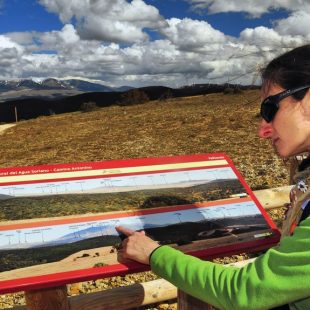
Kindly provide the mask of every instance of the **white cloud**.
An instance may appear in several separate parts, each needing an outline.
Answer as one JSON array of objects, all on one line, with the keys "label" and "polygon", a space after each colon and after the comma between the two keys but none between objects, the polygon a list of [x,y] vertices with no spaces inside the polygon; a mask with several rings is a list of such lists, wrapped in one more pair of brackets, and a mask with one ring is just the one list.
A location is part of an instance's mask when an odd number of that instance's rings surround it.
[{"label": "white cloud", "polygon": [[20,60],[23,54],[24,50],[22,46],[15,42],[10,38],[6,36],[2,35],[0,35],[0,72],[1,72],[3,76],[7,76],[16,74],[19,70],[18,69],[18,65],[20,64]]},{"label": "white cloud", "polygon": [[240,76],[244,74],[244,63],[238,59],[237,61],[233,61],[227,62],[228,61],[224,59],[220,59],[218,60],[204,61],[201,63],[202,67],[203,68],[207,70],[209,72],[208,77],[211,80],[215,79],[216,80],[222,79],[226,77],[226,81],[224,82],[230,82],[230,81],[234,76],[230,73],[232,73],[236,76]]},{"label": "white cloud", "polygon": [[248,28],[244,30],[240,33],[240,43],[243,42],[243,43],[251,46],[255,46],[257,50],[256,54],[263,59],[273,57],[280,53],[284,52],[285,50],[293,48],[301,45],[306,43],[307,39],[305,37],[296,35],[293,36],[289,34],[280,34],[276,29],[272,29],[261,26],[253,29]]},{"label": "white cloud", "polygon": [[281,42],[281,37],[275,30],[261,26],[255,28],[254,29],[248,28],[244,30],[240,33],[240,38],[242,41],[262,47],[268,47],[272,45],[279,45]]},{"label": "white cloud", "polygon": [[[129,84],[133,86],[154,85],[179,86],[190,83],[220,83],[230,81],[236,83],[251,83],[256,72],[258,64],[262,64],[281,52],[283,44],[290,44],[289,38],[295,44],[302,43],[302,37],[282,36],[275,30],[263,27],[245,30],[240,34],[240,38],[231,38],[214,29],[208,23],[189,20],[172,19],[167,21],[170,27],[165,30],[166,39],[136,43],[126,47],[121,46],[115,43],[105,44],[99,41],[81,39],[73,25],[67,24],[61,30],[42,33],[35,32],[7,34],[11,37],[5,37],[5,44],[0,41],[0,45],[9,48],[10,58],[2,56],[2,59],[8,59],[12,61],[6,61],[6,76],[11,72],[19,72],[19,76],[48,77],[84,76],[93,79],[100,79],[108,85],[116,85]],[[55,52],[47,55],[46,51]],[[16,53],[12,54],[15,47]],[[195,32],[196,26],[199,31]]]},{"label": "white cloud", "polygon": [[22,54],[24,50],[23,46],[19,44],[13,40],[9,37],[5,35],[0,35],[0,51],[5,50],[16,50],[16,52],[20,55]]},{"label": "white cloud", "polygon": [[[68,76],[102,80],[104,84],[117,86],[128,84],[133,86],[162,85],[175,87],[191,83],[215,83],[230,82],[247,84],[252,82],[258,68],[277,55],[290,48],[310,41],[308,31],[309,27],[310,13],[298,11],[291,12],[289,17],[275,22],[274,28],[260,27],[244,29],[237,38],[228,36],[212,27],[207,21],[175,18],[164,20],[154,6],[147,5],[141,0],[134,0],[130,2],[123,0],[70,0],[40,0],[48,10],[57,13],[64,23],[62,29],[45,32],[14,32],[0,36],[0,78],[30,76],[40,78],[50,77],[63,78]],[[239,1],[229,1],[226,8],[221,0],[217,1],[190,1],[194,4],[213,5],[213,10],[221,10],[227,9],[234,10]],[[271,9],[271,2],[278,6],[280,2],[262,0],[256,5],[261,12]],[[157,30],[161,34],[161,39],[148,39],[145,27]],[[247,0],[241,8],[250,11]],[[290,6],[291,1],[281,1],[282,5]]]},{"label": "white cloud", "polygon": [[50,73],[52,68],[56,68],[60,66],[59,58],[55,55],[41,54],[35,54],[33,55],[26,55],[23,57],[24,63],[23,70],[29,74],[32,72],[41,72],[42,75],[48,74]]},{"label": "white cloud", "polygon": [[161,31],[171,42],[177,46],[182,50],[207,52],[209,50],[214,50],[215,47],[222,44],[226,42],[227,38],[223,33],[219,31],[214,29],[210,24],[204,21],[192,20],[188,18],[181,19],[173,18],[167,21],[169,26],[161,30]]},{"label": "white cloud", "polygon": [[158,9],[153,6],[145,4],[142,0],[134,0],[130,2],[123,0],[72,0],[69,2],[66,0],[40,0],[40,3],[46,7],[50,11],[58,14],[62,22],[69,24],[74,17],[77,22],[77,31],[82,38],[87,39],[115,42],[122,42],[131,43],[144,41],[148,39],[148,35],[144,30],[145,28],[160,29],[166,25],[164,18],[160,15]]},{"label": "white cloud", "polygon": [[68,25],[65,25],[59,34],[59,39],[64,43],[68,45],[75,45],[79,40],[79,36],[78,36],[76,31],[72,25],[70,24],[66,24]]},{"label": "white cloud", "polygon": [[[60,19],[63,23],[69,23],[72,17],[76,15],[77,15],[77,17],[83,16],[82,12],[87,12],[88,10],[89,5],[89,1],[85,0],[73,0],[69,1],[57,0],[39,0],[40,3],[44,6],[51,12],[58,14]],[[111,1],[105,1],[102,3],[106,3],[113,2],[113,0],[109,0]]]},{"label": "white cloud", "polygon": [[310,4],[308,0],[297,0],[293,1],[289,0],[259,0],[259,1],[247,0],[188,0],[189,3],[191,3],[194,9],[207,9],[209,13],[236,12],[245,12],[249,14],[254,17],[259,17],[263,14],[272,11],[270,10],[285,9],[289,11],[307,10],[309,14]]},{"label": "white cloud", "polygon": [[303,36],[306,38],[310,39],[310,12],[300,11],[296,12],[295,12],[290,16],[286,19],[282,19],[276,22],[276,26],[275,29],[279,34],[284,35],[290,35],[294,36],[298,35]]}]

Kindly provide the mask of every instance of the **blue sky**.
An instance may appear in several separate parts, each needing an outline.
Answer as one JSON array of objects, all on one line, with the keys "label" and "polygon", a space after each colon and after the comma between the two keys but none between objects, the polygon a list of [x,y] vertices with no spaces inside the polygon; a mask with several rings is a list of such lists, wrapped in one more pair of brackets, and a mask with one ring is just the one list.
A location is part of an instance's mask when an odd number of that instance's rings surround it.
[{"label": "blue sky", "polygon": [[9,32],[38,31],[42,31],[60,30],[63,26],[57,15],[48,13],[45,8],[36,1],[32,0],[22,1],[24,0],[12,0],[8,1],[3,1],[2,5],[0,23],[1,35]]},{"label": "blue sky", "polygon": [[[251,18],[244,12],[236,12],[211,14],[207,14],[206,10],[199,12],[193,10],[188,2],[180,0],[148,0],[144,2],[155,6],[165,18],[170,18],[174,17],[181,18],[188,18],[202,20],[207,20],[214,28],[224,32],[226,34],[237,37],[242,30],[247,27],[254,28],[258,26],[262,26],[271,27],[273,21],[280,18],[284,18],[288,16],[288,12],[284,10],[274,10],[263,15],[258,18]],[[2,7],[0,23],[0,33],[4,34],[8,32],[23,31],[46,31],[59,30],[64,26],[59,19],[57,14],[48,12],[45,7],[35,0],[9,0],[2,2]]]},{"label": "blue sky", "polygon": [[256,1],[254,6],[252,0],[112,0],[26,0],[0,0],[0,79],[32,78],[43,79],[48,77],[63,78],[75,77],[96,80],[111,86],[129,85],[134,86],[159,85],[177,87],[190,83],[219,83],[232,81],[244,84],[254,81],[260,67],[282,51],[310,42],[310,3],[306,0],[299,0],[294,2],[277,0]]}]

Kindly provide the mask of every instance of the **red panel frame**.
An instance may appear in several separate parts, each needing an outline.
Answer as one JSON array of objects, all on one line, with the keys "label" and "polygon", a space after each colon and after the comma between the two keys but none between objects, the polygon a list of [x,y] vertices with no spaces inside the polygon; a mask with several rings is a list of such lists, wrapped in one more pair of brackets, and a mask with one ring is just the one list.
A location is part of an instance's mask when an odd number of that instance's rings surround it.
[{"label": "red panel frame", "polygon": [[[0,177],[20,175],[51,173],[68,171],[67,169],[71,169],[70,171],[76,171],[135,167],[149,165],[157,165],[215,160],[226,160],[228,164],[223,166],[212,166],[212,168],[226,166],[232,168],[235,173],[247,192],[249,196],[257,206],[273,232],[272,236],[268,238],[238,243],[197,251],[187,253],[204,259],[208,259],[235,254],[242,252],[252,252],[266,249],[276,244],[279,240],[280,234],[276,226],[272,221],[251,190],[228,156],[222,153],[215,153],[213,154],[203,154],[156,158],[150,158],[123,160],[118,160],[99,162],[47,165],[27,167],[18,167],[4,168],[0,169]],[[35,276],[31,277],[0,281],[0,294],[10,293],[20,291],[26,291],[60,286],[65,284],[102,278],[149,270],[149,266],[133,262],[126,264],[117,264],[108,266],[76,270],[72,271]],[[41,181],[27,182],[15,182],[14,184],[36,183]],[[81,179],[88,179],[91,177],[80,177],[76,178],[70,178],[70,180]],[[0,183],[0,186],[13,185],[13,183]],[[55,179],[45,179],[44,182],[51,181],[55,181]],[[161,170],[157,173],[165,172],[171,170]],[[57,179],[57,181],[69,180],[65,178],[63,179]],[[123,174],[115,174],[112,176],[120,176]],[[132,173],[133,176],[141,173]],[[93,176],[95,178],[104,176]],[[44,223],[44,219],[39,223]],[[177,171],[176,168],[171,171]],[[195,168],[185,169],[190,170]],[[127,173],[126,175],[132,175]],[[177,207],[182,208],[182,206]]]}]

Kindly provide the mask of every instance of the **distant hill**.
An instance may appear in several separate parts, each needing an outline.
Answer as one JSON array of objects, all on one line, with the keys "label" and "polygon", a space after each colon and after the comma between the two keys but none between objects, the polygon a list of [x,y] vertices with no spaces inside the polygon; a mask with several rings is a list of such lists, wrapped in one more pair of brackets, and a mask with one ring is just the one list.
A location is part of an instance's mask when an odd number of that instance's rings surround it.
[{"label": "distant hill", "polygon": [[67,85],[65,84],[61,81],[51,78],[43,80],[41,83],[36,83],[40,85],[42,88],[43,89],[62,89],[67,88]]},{"label": "distant hill", "polygon": [[86,92],[109,92],[114,91],[112,87],[107,86],[95,83],[93,83],[86,81],[75,79],[70,79],[68,80],[64,80],[63,83],[65,85],[69,88],[73,88]]},{"label": "distant hill", "polygon": [[111,87],[104,85],[83,80],[75,79],[71,79],[67,80],[63,80],[62,83],[68,87],[69,87],[85,92],[121,92],[129,90],[133,88],[134,87],[127,86],[115,87]]},{"label": "distant hill", "polygon": [[[172,98],[192,96],[223,92],[227,89],[234,90],[238,89],[238,91],[245,89],[253,88],[253,86],[238,86],[227,84],[217,85],[219,84],[197,84],[176,89],[162,86],[152,86],[139,88],[120,92],[112,91],[107,92],[101,91],[80,93],[76,95],[56,98],[35,97],[22,99],[13,99],[0,103],[0,122],[15,122],[15,116],[14,112],[16,107],[18,119],[31,119],[39,116],[73,112],[81,110],[81,104],[90,102],[94,103],[99,107],[105,107],[113,105],[130,105],[145,102],[149,100],[163,100]],[[40,87],[56,87],[58,81],[50,79],[46,83],[42,82]],[[70,80],[65,89],[69,89],[69,84],[76,85],[83,85],[86,88],[91,86],[86,83],[75,80]],[[90,87],[98,87],[94,85]],[[25,85],[25,80],[22,85]]]},{"label": "distant hill", "polygon": [[21,99],[38,97],[50,99],[63,97],[68,96],[75,95],[79,93],[90,92],[121,92],[126,91],[133,88],[129,86],[111,87],[97,83],[83,80],[79,79],[72,79],[60,80],[52,78],[48,78],[39,82],[34,81],[30,79],[14,80],[0,80],[0,102],[14,99]]}]

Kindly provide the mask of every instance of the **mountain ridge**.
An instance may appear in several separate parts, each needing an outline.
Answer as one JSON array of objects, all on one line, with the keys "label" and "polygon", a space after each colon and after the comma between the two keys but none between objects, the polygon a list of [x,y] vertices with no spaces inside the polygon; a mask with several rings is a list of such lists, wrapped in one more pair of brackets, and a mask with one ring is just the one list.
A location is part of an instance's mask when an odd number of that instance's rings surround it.
[{"label": "mountain ridge", "polygon": [[[196,84],[182,87],[176,89],[163,86],[150,86],[132,89],[120,92],[115,91],[103,92],[79,92],[67,95],[59,94],[55,97],[42,96],[35,96],[23,98],[14,98],[0,102],[0,121],[6,123],[14,122],[17,120],[25,120],[35,118],[41,116],[49,116],[49,115],[82,111],[83,104],[91,104],[92,108],[102,107],[106,107],[114,105],[123,105],[121,106],[141,104],[149,101],[156,100],[165,100],[171,98],[176,98],[203,95],[214,93],[234,94],[244,90],[257,88],[256,86],[250,85],[220,84],[208,84]],[[55,81],[49,80],[47,84],[52,85]],[[66,88],[67,92],[73,91]],[[0,101],[1,101],[1,91],[0,93]],[[43,90],[46,92],[49,90]]]},{"label": "mountain ridge", "polygon": [[102,84],[95,82],[91,82],[86,80],[73,78],[71,79],[63,79],[47,78],[41,81],[37,81],[30,79],[3,80],[0,80],[0,94],[9,91],[15,91],[27,89],[32,90],[64,90],[62,89],[70,90],[74,89],[78,91],[85,92],[96,92],[94,91],[103,92],[115,92],[124,91],[134,88],[129,86],[113,87]]}]

